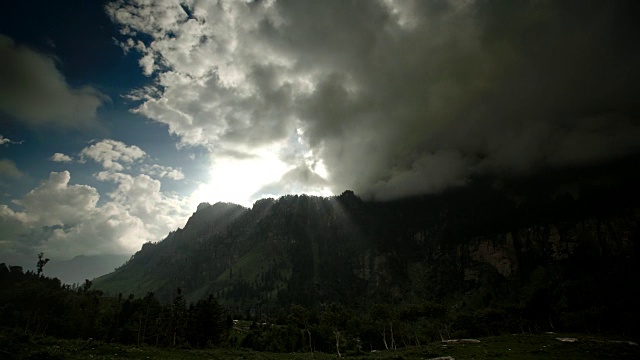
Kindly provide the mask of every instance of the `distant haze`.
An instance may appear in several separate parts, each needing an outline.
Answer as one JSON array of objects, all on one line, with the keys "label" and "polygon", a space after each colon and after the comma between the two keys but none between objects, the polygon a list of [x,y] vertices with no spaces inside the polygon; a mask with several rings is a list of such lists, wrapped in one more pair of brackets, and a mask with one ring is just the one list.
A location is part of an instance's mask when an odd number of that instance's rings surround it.
[{"label": "distant haze", "polygon": [[87,279],[91,280],[102,275],[113,272],[115,268],[122,266],[131,257],[126,255],[96,255],[92,256],[77,256],[70,260],[64,261],[51,261],[44,266],[44,274],[49,277],[56,277],[64,283],[69,284],[77,283],[81,284]]}]

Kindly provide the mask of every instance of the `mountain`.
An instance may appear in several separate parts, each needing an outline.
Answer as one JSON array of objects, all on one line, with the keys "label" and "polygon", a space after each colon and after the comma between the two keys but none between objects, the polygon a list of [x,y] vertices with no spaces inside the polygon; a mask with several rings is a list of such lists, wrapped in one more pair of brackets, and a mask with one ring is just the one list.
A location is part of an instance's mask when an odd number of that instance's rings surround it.
[{"label": "mountain", "polygon": [[112,271],[128,260],[132,256],[128,255],[106,254],[101,255],[80,255],[66,261],[56,261],[48,263],[46,267],[46,276],[55,277],[61,280],[61,282],[68,284],[80,284],[84,283],[85,279],[92,279],[96,277]]},{"label": "mountain", "polygon": [[633,191],[638,181],[637,175],[613,177],[602,169],[592,169],[577,177],[553,172],[539,178],[530,177],[498,183],[493,179],[474,179],[472,183],[441,194],[416,197],[387,202],[364,201],[350,191],[328,198],[292,195],[257,201],[251,209],[228,203],[202,204],[185,225],[157,243],[147,243],[124,265],[112,273],[94,280],[94,286],[112,295],[120,293],[141,296],[153,291],[161,301],[170,302],[179,287],[191,302],[211,295],[236,312],[276,309],[298,303],[311,308],[330,303],[340,303],[352,309],[365,308],[375,303],[408,303],[436,301],[462,309],[503,308],[516,307],[525,311],[583,316],[591,311],[605,312],[632,309],[640,297],[636,284],[639,279],[640,201]]}]

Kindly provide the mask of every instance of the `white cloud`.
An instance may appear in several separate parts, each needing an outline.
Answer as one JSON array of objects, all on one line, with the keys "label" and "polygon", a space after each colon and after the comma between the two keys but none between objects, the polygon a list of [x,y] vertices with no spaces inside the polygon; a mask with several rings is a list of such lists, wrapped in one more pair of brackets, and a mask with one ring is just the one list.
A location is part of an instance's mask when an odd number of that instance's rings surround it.
[{"label": "white cloud", "polygon": [[4,35],[0,35],[0,77],[4,80],[0,81],[0,110],[32,126],[48,125],[62,127],[79,127],[94,126],[96,111],[108,97],[91,86],[77,87],[71,87],[57,68],[53,58],[39,53],[27,48],[16,45],[12,39]]},{"label": "white cloud", "polygon": [[[194,18],[190,19],[179,4],[173,1],[145,2],[120,2],[110,4],[107,8],[112,19],[137,32],[152,34],[154,41],[142,51],[144,55],[142,60],[144,72],[148,75],[152,68],[159,72],[158,82],[164,89],[158,97],[157,87],[152,90],[156,94],[144,102],[137,110],[140,114],[168,125],[171,132],[179,135],[184,144],[209,146],[211,148],[240,150],[249,138],[253,145],[268,144],[274,139],[284,140],[294,132],[295,118],[283,108],[291,104],[290,98],[293,88],[302,86],[296,78],[295,70],[285,65],[292,64],[293,60],[265,46],[252,34],[263,20],[267,19],[276,24],[281,21],[269,2],[263,2],[251,12],[243,2],[225,2],[218,5],[201,2],[192,9]],[[271,77],[269,73],[271,66],[280,66],[277,76]],[[163,67],[154,66],[151,59],[158,59]],[[261,76],[255,81],[248,79],[253,76]],[[290,71],[292,76],[279,76]],[[268,66],[266,71],[255,67]],[[142,98],[138,91],[136,98]]]},{"label": "white cloud", "polygon": [[[146,152],[137,146],[133,145],[128,145],[122,142],[110,139],[105,139],[88,146],[80,151],[81,162],[88,158],[100,163],[104,169],[113,172],[128,170],[139,172],[158,178],[166,178],[174,180],[183,180],[185,176],[181,169],[157,164],[148,164],[143,161],[149,157]],[[137,165],[132,169],[133,163]],[[104,174],[100,176],[104,177]]]},{"label": "white cloud", "polygon": [[[80,150],[80,163],[90,159],[100,164],[104,170],[94,175],[97,180],[114,183],[113,190],[101,196],[95,187],[72,183],[70,171],[52,172],[49,178],[20,198],[13,201],[13,209],[6,204],[0,204],[0,252],[13,258],[28,259],[43,250],[51,259],[64,260],[77,255],[114,254],[130,254],[139,249],[144,242],[161,240],[170,232],[183,225],[197,204],[196,199],[163,192],[160,179],[182,180],[186,177],[180,168],[145,163],[149,158],[146,152],[136,146],[105,138]],[[0,160],[0,180],[24,176],[10,159]],[[71,162],[73,158],[62,153],[55,153],[49,160],[59,162]],[[129,174],[120,171],[125,169]]]},{"label": "white cloud", "polygon": [[56,162],[71,162],[72,160],[73,159],[69,156],[61,153],[55,153],[51,156],[50,160]]},{"label": "white cloud", "polygon": [[60,259],[67,259],[80,254],[88,255],[106,253],[129,254],[140,248],[144,242],[161,240],[169,232],[183,225],[192,211],[188,199],[165,194],[160,189],[160,182],[145,175],[134,176],[111,172],[102,172],[97,175],[97,179],[112,181],[116,184],[116,189],[108,195],[109,200],[102,205],[98,205],[99,195],[95,188],[85,185],[70,184],[70,172],[52,172],[49,179],[14,203],[22,207],[22,211],[15,211],[5,205],[0,205],[0,221],[3,229],[0,233],[0,248],[5,252],[34,252],[43,251],[53,258]]},{"label": "white cloud", "polygon": [[21,199],[13,201],[24,208],[29,217],[29,222],[40,226],[73,225],[83,222],[95,207],[99,198],[99,194],[95,188],[84,185],[69,185],[70,175],[68,171],[58,173],[52,172],[49,179],[36,188],[32,190]]},{"label": "white cloud", "polygon": [[100,172],[95,177],[102,181],[114,181],[118,187],[108,195],[114,203],[120,204],[127,212],[143,221],[152,233],[166,234],[182,225],[186,219],[185,217],[191,209],[191,203],[189,199],[173,195],[166,194],[161,192],[161,182],[144,174],[133,176],[120,173]]},{"label": "white cloud", "polygon": [[169,166],[164,166],[156,164],[148,165],[144,163],[141,167],[141,171],[146,174],[156,177],[162,178],[166,178],[174,180],[181,180],[185,178],[184,174],[180,168],[173,168]]},{"label": "white cloud", "polygon": [[22,141],[14,141],[8,138],[5,138],[1,133],[0,135],[0,145],[17,144],[21,144],[24,142]]},{"label": "white cloud", "polygon": [[129,165],[143,158],[148,155],[141,149],[134,145],[129,146],[119,141],[109,139],[105,139],[89,146],[83,149],[80,153],[82,160],[86,157],[91,159],[101,164],[106,169],[116,171],[121,171],[126,168],[121,163]]}]

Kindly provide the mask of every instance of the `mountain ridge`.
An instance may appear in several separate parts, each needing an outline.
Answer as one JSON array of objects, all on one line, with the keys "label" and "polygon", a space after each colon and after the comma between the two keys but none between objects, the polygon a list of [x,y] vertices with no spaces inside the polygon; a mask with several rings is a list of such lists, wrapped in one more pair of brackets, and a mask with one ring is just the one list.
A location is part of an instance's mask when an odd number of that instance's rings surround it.
[{"label": "mountain ridge", "polygon": [[[579,186],[580,193],[552,191],[540,194],[541,184],[525,197],[489,182],[479,182],[443,193],[384,202],[364,201],[350,191],[327,198],[299,195],[257,201],[250,210],[230,203],[202,206],[185,225],[157,244],[146,244],[127,264],[116,271],[95,280],[95,286],[111,295],[122,293],[140,296],[153,291],[161,301],[170,302],[178,286],[191,301],[212,295],[234,313],[269,311],[298,304],[311,308],[337,302],[353,309],[365,308],[375,303],[409,303],[423,301],[443,302],[460,308],[506,307],[542,308],[569,311],[579,302],[579,311],[595,306],[622,307],[640,299],[640,294],[624,284],[640,277],[637,264],[640,210],[638,199],[630,195],[634,182],[632,177],[621,180],[620,186]],[[605,300],[599,292],[616,296]],[[593,300],[579,300],[590,295]]]}]

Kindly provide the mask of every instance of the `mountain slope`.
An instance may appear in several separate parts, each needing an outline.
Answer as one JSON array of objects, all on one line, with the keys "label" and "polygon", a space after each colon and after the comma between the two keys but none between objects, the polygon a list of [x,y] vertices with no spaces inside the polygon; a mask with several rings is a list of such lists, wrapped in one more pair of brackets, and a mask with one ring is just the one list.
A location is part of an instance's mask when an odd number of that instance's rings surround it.
[{"label": "mountain slope", "polygon": [[[235,219],[247,214],[247,209],[235,204],[218,203],[212,206],[199,206],[199,210],[189,219],[184,229],[179,229],[171,233],[164,239],[157,243],[147,243],[125,264],[111,273],[95,279],[95,285],[108,293],[131,293],[137,295],[143,295],[150,291],[162,294],[164,289],[171,289],[175,290],[176,282],[183,283],[184,279],[178,279],[175,274],[185,274],[183,268],[189,264],[187,257],[202,246],[209,238],[210,234],[216,234],[223,230]],[[164,291],[167,295],[172,291],[166,290]]]},{"label": "mountain slope", "polygon": [[250,210],[229,203],[201,207],[185,226],[158,243],[145,245],[129,262],[114,272],[95,280],[95,286],[111,294],[130,293],[140,296],[151,290],[163,301],[170,301],[179,286],[192,301],[212,294],[221,302],[242,312],[252,308],[275,308],[296,304],[314,307],[324,303],[337,302],[353,308],[365,307],[376,302],[402,303],[429,300],[450,302],[453,306],[475,308],[490,306],[547,307],[588,309],[593,306],[621,306],[640,299],[638,291],[627,285],[640,279],[638,265],[640,208],[637,197],[631,196],[635,178],[622,177],[614,187],[592,186],[588,182],[579,184],[577,196],[538,180],[535,186],[521,190],[522,181],[497,187],[491,182],[478,180],[471,185],[441,194],[387,202],[365,202],[349,191],[335,197],[286,196],[277,200],[267,199],[256,202]]}]

